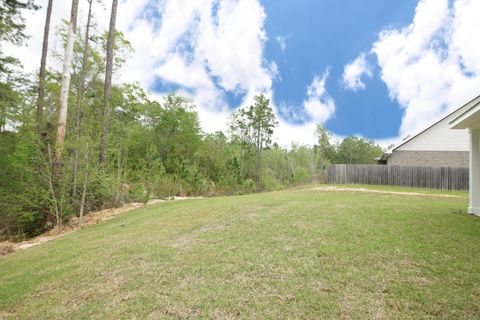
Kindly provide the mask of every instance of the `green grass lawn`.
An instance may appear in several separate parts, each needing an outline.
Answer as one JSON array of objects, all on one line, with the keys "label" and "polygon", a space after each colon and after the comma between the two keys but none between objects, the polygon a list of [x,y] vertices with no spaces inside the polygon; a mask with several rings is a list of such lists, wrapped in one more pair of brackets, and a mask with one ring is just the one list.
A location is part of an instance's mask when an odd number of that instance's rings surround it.
[{"label": "green grass lawn", "polygon": [[383,194],[292,189],[286,191],[240,196],[170,202],[129,212],[105,223],[86,228],[51,242],[23,251],[0,257],[0,318],[49,319],[145,319],[171,318],[258,319],[302,318],[307,319],[332,318],[380,319],[411,318],[480,319],[480,218],[457,213],[467,208],[467,199]]}]

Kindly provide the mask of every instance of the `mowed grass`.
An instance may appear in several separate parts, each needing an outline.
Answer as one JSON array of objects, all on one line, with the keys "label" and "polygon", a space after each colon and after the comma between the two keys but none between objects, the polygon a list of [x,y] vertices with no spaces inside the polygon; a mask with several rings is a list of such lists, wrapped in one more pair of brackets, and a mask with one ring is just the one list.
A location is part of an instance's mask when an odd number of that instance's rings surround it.
[{"label": "mowed grass", "polygon": [[285,191],[250,195],[170,202],[129,212],[103,224],[92,226],[56,240],[27,250],[0,257],[0,318],[41,319],[157,319],[161,318],[266,319],[294,318],[299,319],[337,318],[372,319],[419,318],[468,319],[480,318],[480,218],[458,214],[466,209],[468,199],[348,192],[292,189]]}]

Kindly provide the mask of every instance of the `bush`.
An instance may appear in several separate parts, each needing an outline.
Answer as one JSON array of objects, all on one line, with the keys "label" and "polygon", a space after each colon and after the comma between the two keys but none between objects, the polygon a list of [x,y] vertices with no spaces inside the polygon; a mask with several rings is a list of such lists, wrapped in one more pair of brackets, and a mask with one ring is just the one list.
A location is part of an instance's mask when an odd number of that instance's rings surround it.
[{"label": "bush", "polygon": [[244,181],[243,184],[242,188],[243,192],[247,193],[251,193],[256,191],[256,184],[253,180],[249,178]]},{"label": "bush", "polygon": [[176,181],[173,176],[169,175],[165,175],[158,183],[154,185],[153,190],[153,194],[157,197],[164,198],[172,196],[179,196],[184,195],[183,190],[181,184]]},{"label": "bush", "polygon": [[275,173],[272,169],[268,169],[267,168],[265,177],[263,181],[263,185],[264,189],[269,190],[277,190],[282,188],[283,186],[280,181],[276,178]]},{"label": "bush", "polygon": [[134,183],[136,184],[131,184],[128,189],[128,193],[129,201],[127,202],[136,202],[145,203],[149,201],[148,196],[143,183]]},{"label": "bush", "polygon": [[88,211],[100,210],[106,208],[116,207],[124,203],[128,202],[128,193],[129,185],[122,185],[112,176],[104,173],[100,170],[99,170],[92,173],[88,188],[88,193],[91,195],[87,204]]},{"label": "bush", "polygon": [[308,182],[312,179],[311,178],[307,170],[303,167],[298,167],[295,169],[294,176],[294,183],[299,184],[303,184]]}]

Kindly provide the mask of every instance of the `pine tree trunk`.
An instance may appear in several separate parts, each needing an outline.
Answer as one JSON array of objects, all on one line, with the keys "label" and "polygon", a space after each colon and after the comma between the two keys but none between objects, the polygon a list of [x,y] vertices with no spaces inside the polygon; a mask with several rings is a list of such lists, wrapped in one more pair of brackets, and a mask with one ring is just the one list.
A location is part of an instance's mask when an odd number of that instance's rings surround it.
[{"label": "pine tree trunk", "polygon": [[60,106],[58,114],[58,122],[56,140],[54,166],[57,170],[61,167],[62,161],[62,156],[64,145],[65,137],[68,106],[68,99],[71,74],[70,75],[71,67],[71,62],[75,38],[77,18],[78,8],[78,0],[72,0],[71,18],[68,32],[66,49],[65,49],[60,97]]},{"label": "pine tree trunk", "polygon": [[[53,180],[54,176],[53,172],[52,174],[47,175],[49,187],[51,193],[53,206],[54,208],[54,216],[52,217],[50,213],[50,216],[46,218],[48,222],[51,222],[54,217],[55,220],[55,226],[58,227],[60,226],[60,217],[59,206],[57,197],[57,193],[55,190],[55,181]],[[47,142],[48,164],[51,166],[53,163],[51,148],[49,144]]]},{"label": "pine tree trunk", "polygon": [[60,105],[58,115],[58,119],[56,139],[55,150],[55,156],[53,162],[53,178],[54,186],[57,191],[60,189],[59,186],[63,157],[62,159],[65,139],[68,107],[68,95],[69,95],[71,63],[76,30],[78,7],[79,0],[72,0],[71,17],[68,30],[67,41],[64,57],[60,98]]},{"label": "pine tree trunk", "polygon": [[77,96],[77,112],[75,124],[76,124],[76,142],[74,148],[73,178],[72,196],[75,197],[77,189],[77,174],[78,170],[79,154],[78,154],[80,138],[82,133],[82,128],[84,113],[84,95],[85,87],[86,69],[88,60],[89,38],[89,33],[90,29],[91,19],[92,6],[93,0],[87,0],[89,3],[89,7],[84,43],[84,47],[82,65],[79,77],[79,84]]},{"label": "pine tree trunk", "polygon": [[108,142],[110,115],[110,103],[112,83],[113,61],[115,34],[116,11],[117,11],[118,0],[113,0],[107,44],[107,55],[105,79],[104,90],[103,116],[104,120],[103,126],[103,130],[101,134],[99,162],[103,167],[106,163],[106,157],[108,146]]},{"label": "pine tree trunk", "polygon": [[0,132],[4,132],[5,130],[7,114],[7,109],[6,111],[7,106],[4,104],[3,103],[0,107]]},{"label": "pine tree trunk", "polygon": [[85,169],[83,183],[81,200],[79,214],[79,225],[83,227],[83,221],[85,204],[86,194],[87,193],[89,166],[89,151],[87,146],[87,150],[85,152],[85,166],[84,171]]},{"label": "pine tree trunk", "polygon": [[261,135],[260,128],[260,127],[256,129],[256,154],[255,173],[256,177],[257,189],[260,188],[260,164],[261,150],[260,133]]},{"label": "pine tree trunk", "polygon": [[52,4],[53,0],[49,0],[47,8],[43,42],[42,51],[41,61],[39,74],[38,95],[37,101],[36,118],[37,133],[41,136],[43,132],[43,115],[45,92],[45,84],[46,64],[48,49],[49,34],[52,9]]}]

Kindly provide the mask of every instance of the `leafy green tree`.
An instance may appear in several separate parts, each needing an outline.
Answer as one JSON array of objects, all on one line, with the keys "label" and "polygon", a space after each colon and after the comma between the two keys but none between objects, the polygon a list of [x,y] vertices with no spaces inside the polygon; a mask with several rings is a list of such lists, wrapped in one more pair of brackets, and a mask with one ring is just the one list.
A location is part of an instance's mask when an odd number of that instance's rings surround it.
[{"label": "leafy green tree", "polygon": [[148,125],[152,128],[159,155],[163,162],[168,173],[174,173],[181,169],[180,163],[185,161],[193,162],[196,153],[199,148],[201,139],[201,130],[197,112],[193,111],[195,107],[191,101],[180,96],[171,94],[166,97],[161,105],[152,105],[147,120]]},{"label": "leafy green tree", "polygon": [[239,146],[239,154],[240,172],[242,176],[249,177],[250,175],[250,166],[251,158],[253,154],[251,129],[247,115],[245,109],[239,109],[231,114],[229,127],[231,136],[232,142],[233,143]]},{"label": "leafy green tree", "polygon": [[337,154],[337,163],[356,164],[375,164],[375,158],[381,155],[383,152],[382,148],[376,144],[373,140],[370,140],[354,136],[351,136],[344,138],[338,147]]},{"label": "leafy green tree", "polygon": [[281,187],[289,185],[291,182],[292,175],[291,168],[293,164],[292,163],[289,151],[274,145],[273,147],[268,149],[264,150],[263,156],[264,158],[263,163],[266,168],[264,181],[267,188],[277,189]]},{"label": "leafy green tree", "polygon": [[48,205],[48,191],[39,184],[38,166],[44,162],[35,146],[36,139],[33,130],[30,129],[26,131],[14,132],[0,132],[0,238],[4,235],[12,237],[24,237],[26,233],[32,235],[37,234],[43,230],[44,218],[44,210]]},{"label": "leafy green tree", "polygon": [[278,125],[273,110],[270,106],[270,102],[263,93],[254,97],[255,103],[247,108],[240,110],[233,114],[230,126],[234,137],[235,138],[239,139],[243,150],[250,151],[249,146],[252,145],[255,153],[255,167],[254,176],[258,188],[260,185],[261,165],[262,157],[262,151],[271,144],[271,138],[273,134],[273,129]]},{"label": "leafy green tree", "polygon": [[317,124],[315,131],[315,135],[318,143],[314,147],[314,151],[315,149],[318,159],[318,163],[319,169],[323,171],[328,163],[331,163],[335,161],[335,149],[331,142],[331,136],[327,129],[321,124]]},{"label": "leafy green tree", "polygon": [[270,101],[266,98],[264,94],[261,94],[254,97],[255,103],[247,109],[246,113],[251,129],[252,140],[254,144],[256,156],[255,169],[255,174],[257,185],[260,185],[260,174],[262,154],[263,149],[271,144],[271,138],[273,134],[273,129],[278,125],[273,110],[270,106]]},{"label": "leafy green tree", "polygon": [[203,139],[197,152],[197,156],[199,164],[204,171],[205,175],[218,184],[224,179],[227,174],[226,170],[227,166],[226,165],[230,158],[227,137],[221,131],[214,134],[207,134]]},{"label": "leafy green tree", "polygon": [[21,93],[12,83],[6,82],[0,82],[0,132],[4,132],[7,131],[7,126],[12,124],[18,111],[18,106],[22,101]]}]

